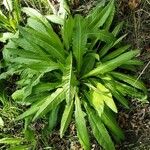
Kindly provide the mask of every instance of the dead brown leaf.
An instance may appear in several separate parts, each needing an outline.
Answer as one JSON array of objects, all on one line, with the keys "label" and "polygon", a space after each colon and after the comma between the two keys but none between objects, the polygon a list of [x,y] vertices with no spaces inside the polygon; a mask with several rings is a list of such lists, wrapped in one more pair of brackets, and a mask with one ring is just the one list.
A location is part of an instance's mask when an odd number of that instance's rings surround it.
[{"label": "dead brown leaf", "polygon": [[135,10],[140,4],[141,0],[129,0],[128,5],[131,10]]}]

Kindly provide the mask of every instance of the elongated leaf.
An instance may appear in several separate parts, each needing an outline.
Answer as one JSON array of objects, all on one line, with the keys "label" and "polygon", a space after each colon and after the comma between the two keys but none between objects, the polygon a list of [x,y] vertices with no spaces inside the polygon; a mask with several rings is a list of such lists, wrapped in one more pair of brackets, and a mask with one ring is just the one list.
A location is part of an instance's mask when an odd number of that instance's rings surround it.
[{"label": "elongated leaf", "polygon": [[[36,53],[32,52],[33,51],[28,51],[20,49],[16,49],[12,48],[14,49],[10,48],[7,48],[7,50],[9,50],[11,55],[17,55],[19,58],[19,56],[23,58],[27,58],[25,59],[29,58],[30,59],[41,60],[43,61],[47,58],[42,57]],[[49,59],[48,59],[49,61],[51,60]],[[23,61],[22,63],[24,63]]]},{"label": "elongated leaf", "polygon": [[130,60],[126,62],[125,61],[125,65],[143,65],[143,62],[142,61],[137,59],[132,59],[134,60]]},{"label": "elongated leaf", "polygon": [[112,32],[115,37],[118,35],[123,25],[123,22],[120,22],[113,30]]},{"label": "elongated leaf", "polygon": [[69,103],[70,103],[74,96],[73,91],[74,84],[75,80],[73,72],[73,65],[72,58],[72,54],[70,54],[66,61],[66,64],[63,77],[64,87],[64,89],[66,93],[66,102]]},{"label": "elongated leaf", "polygon": [[112,43],[107,44],[101,48],[100,53],[99,51],[100,58],[105,56],[111,49],[112,48],[114,47],[121,42],[124,37],[126,37],[127,34],[124,35],[118,38],[115,42],[110,42]]},{"label": "elongated leaf", "polygon": [[121,47],[114,51],[109,54],[102,59],[102,61],[107,61],[114,58],[118,56],[124,52],[129,49],[130,45],[126,45],[126,46]]},{"label": "elongated leaf", "polygon": [[104,29],[107,30],[109,30],[112,24],[115,14],[115,6],[113,6],[113,7],[108,18],[107,19],[104,25]]},{"label": "elongated leaf", "polygon": [[32,104],[32,106],[26,111],[22,114],[18,116],[15,120],[20,120],[25,118],[35,113],[39,110],[40,105],[42,105],[44,101],[44,99],[34,104]]},{"label": "elongated leaf", "polygon": [[84,105],[86,109],[86,111],[88,115],[88,117],[90,124],[91,127],[94,135],[99,144],[105,149],[108,150],[115,150],[114,144],[113,143],[103,123],[97,114],[93,110],[89,108],[87,104],[84,104]]},{"label": "elongated leaf", "polygon": [[38,94],[42,92],[49,91],[50,91],[60,86],[60,83],[41,83],[37,84],[37,85],[33,87],[32,92],[34,94]]},{"label": "elongated leaf", "polygon": [[66,18],[64,21],[64,24],[61,31],[64,44],[67,50],[69,50],[72,39],[73,33],[74,24],[74,20],[70,15],[67,20]]},{"label": "elongated leaf", "polygon": [[26,40],[30,40],[34,41],[34,43],[42,47],[42,49],[43,47],[45,51],[51,55],[51,57],[57,58],[61,61],[64,61],[64,52],[62,48],[60,47],[58,47],[58,46],[55,42],[50,40],[50,39],[47,35],[40,32],[38,32],[28,28],[20,28],[20,33],[28,39]]},{"label": "elongated leaf", "polygon": [[29,16],[34,18],[38,18],[40,20],[46,25],[48,26],[46,27],[50,27],[51,30],[52,28],[50,24],[49,24],[45,17],[40,14],[40,12],[30,7],[24,7],[23,6],[22,11],[28,15]]},{"label": "elongated leaf", "polygon": [[19,144],[24,140],[21,138],[4,138],[0,139],[0,144]]},{"label": "elongated leaf", "polygon": [[98,39],[96,40],[100,40],[103,41],[107,43],[111,43],[111,42],[115,41],[115,38],[112,33],[110,33],[106,30],[96,30],[92,32],[89,32],[88,36],[91,37],[95,37]]},{"label": "elongated leaf", "polygon": [[76,15],[75,18],[75,28],[73,36],[73,53],[76,59],[77,67],[78,72],[80,72],[83,61],[82,58],[84,54],[86,51],[86,49],[87,35],[86,30],[87,26],[85,24],[85,20],[80,15]]},{"label": "elongated leaf", "polygon": [[97,12],[97,16],[95,15],[96,18],[92,18],[94,19],[90,22],[89,27],[90,28],[97,28],[103,26],[103,25],[107,19],[111,12],[114,6],[114,0],[111,0],[108,4],[99,14]]},{"label": "elongated leaf", "polygon": [[22,100],[21,102],[22,98],[18,103],[21,103],[22,105],[26,104],[27,105],[31,105],[31,104],[35,105],[33,104],[41,100],[45,101],[44,100],[48,95],[49,97],[49,92],[40,92],[42,93],[35,94],[33,93],[25,98],[22,103]]},{"label": "elongated leaf", "polygon": [[116,78],[129,84],[134,87],[143,91],[146,92],[147,90],[142,82],[133,77],[132,77],[128,75],[126,75],[122,73],[115,72],[111,72],[112,75]]},{"label": "elongated leaf", "polygon": [[64,100],[64,92],[62,88],[57,89],[56,91],[46,98],[46,99],[43,103],[39,108],[33,119],[33,121],[34,121],[41,116],[45,114],[49,111],[55,107]]},{"label": "elongated leaf", "polygon": [[48,35],[47,29],[43,23],[41,22],[36,18],[30,18],[32,17],[28,18],[27,22],[27,26],[31,27],[32,28],[37,31],[39,31],[47,35]]},{"label": "elongated leaf", "polygon": [[138,51],[129,51],[131,52],[127,52],[115,58],[114,59],[102,64],[103,65],[100,65],[95,69],[91,71],[87,74],[83,76],[83,78],[91,76],[94,76],[99,74],[103,74],[111,71],[115,69],[121,65],[125,63],[124,62],[128,61],[129,60],[135,56],[140,52]]},{"label": "elongated leaf", "polygon": [[[93,69],[95,62],[95,58],[90,55],[86,55],[83,59],[83,63],[81,71],[81,75],[83,75],[87,73]],[[89,65],[84,65],[87,64]]]},{"label": "elongated leaf", "polygon": [[122,94],[118,92],[115,86],[115,83],[114,85],[112,81],[112,83],[110,82],[111,83],[107,82],[105,84],[107,88],[109,88],[112,94],[121,104],[127,108],[129,108],[128,101],[126,98],[124,98]]},{"label": "elongated leaf", "polygon": [[[50,58],[46,52],[47,51],[44,51],[41,47],[36,44],[32,43],[34,42],[29,41],[24,38],[21,38],[17,39],[12,39],[12,41],[13,41],[15,45],[21,48],[23,48],[23,50],[35,53],[37,54],[46,60],[50,60]],[[12,48],[11,46],[10,48]]]},{"label": "elongated leaf", "polygon": [[8,149],[10,150],[25,150],[33,148],[33,145],[19,145],[17,146],[13,146]]},{"label": "elongated leaf", "polygon": [[61,118],[60,132],[60,137],[62,138],[65,132],[68,127],[69,123],[70,123],[72,118],[71,118],[73,113],[74,103],[72,100],[71,104],[67,104],[63,113],[62,120]]},{"label": "elongated leaf", "polygon": [[44,16],[43,16],[36,10],[32,8],[28,7],[23,7],[22,11],[31,17],[35,18],[40,22],[45,25],[47,32],[51,38],[58,44],[56,45],[62,46],[62,44],[58,36],[53,30],[52,26],[51,25]]},{"label": "elongated leaf", "polygon": [[118,125],[116,119],[113,115],[111,111],[110,112],[109,108],[105,107],[103,114],[102,113],[101,118],[104,123],[113,133],[114,134],[116,135],[118,141],[123,140],[124,139],[124,135],[122,131]]},{"label": "elongated leaf", "polygon": [[138,98],[138,100],[142,101],[147,102],[147,94],[145,91],[145,93],[140,91],[135,88],[131,87],[133,86],[129,86],[127,85],[122,83],[116,82],[116,84],[117,90],[125,96],[129,96],[133,97]]},{"label": "elongated leaf", "polygon": [[88,133],[85,120],[84,117],[85,117],[85,113],[82,111],[79,97],[76,95],[75,98],[75,120],[76,124],[77,132],[78,137],[81,144],[85,150],[90,150],[90,146]]},{"label": "elongated leaf", "polygon": [[93,8],[86,17],[87,21],[91,21],[96,20],[97,14],[99,14],[103,9],[105,5],[105,0],[100,1],[97,5],[97,7]]},{"label": "elongated leaf", "polygon": [[[28,28],[28,32],[32,32],[33,36],[34,34],[36,35],[38,34],[41,39],[45,40],[43,41],[48,41],[48,43],[49,43],[55,47],[58,47],[56,48],[61,49],[59,51],[63,52],[63,45],[60,40],[58,36],[53,30],[54,29],[51,29],[46,26],[45,25],[44,23],[40,21],[36,18],[29,18],[28,21],[27,25],[33,29],[37,31],[37,33],[32,30],[29,30]],[[41,33],[43,34],[40,34]]]},{"label": "elongated leaf", "polygon": [[55,127],[57,123],[58,113],[60,106],[58,105],[55,109],[54,107],[50,113],[49,117],[49,121],[48,128],[51,133],[54,127]]},{"label": "elongated leaf", "polygon": [[13,4],[14,10],[14,16],[15,20],[17,23],[18,25],[21,19],[21,10],[20,1],[18,0],[14,0]]}]

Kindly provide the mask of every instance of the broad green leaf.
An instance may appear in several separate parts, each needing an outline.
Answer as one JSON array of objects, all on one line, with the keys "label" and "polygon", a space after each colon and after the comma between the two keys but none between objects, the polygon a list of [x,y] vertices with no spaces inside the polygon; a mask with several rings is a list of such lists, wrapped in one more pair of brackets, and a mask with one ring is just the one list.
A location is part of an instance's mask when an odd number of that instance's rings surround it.
[{"label": "broad green leaf", "polygon": [[73,53],[76,59],[77,67],[78,74],[81,70],[81,67],[83,62],[83,58],[82,58],[84,54],[86,51],[87,34],[86,31],[87,27],[85,23],[85,21],[82,16],[78,15],[76,15],[75,18],[75,27],[73,35],[73,43],[72,41],[73,47]]},{"label": "broad green leaf", "polygon": [[[100,94],[99,92],[100,97],[99,95],[99,100],[102,99],[100,100],[104,101],[107,106],[115,112],[117,113],[117,108],[113,100],[111,92],[103,85],[101,83],[97,82],[96,81],[96,85],[97,89],[102,93]],[[94,96],[93,97],[94,99]]]},{"label": "broad green leaf", "polygon": [[64,134],[68,127],[69,123],[70,123],[72,118],[71,119],[73,112],[74,106],[74,102],[73,100],[70,104],[66,104],[65,109],[62,116],[60,128],[60,137],[62,138]]},{"label": "broad green leaf", "polygon": [[48,96],[41,106],[39,108],[33,119],[33,121],[34,121],[41,116],[45,114],[49,111],[51,110],[64,100],[64,92],[62,88],[60,88],[58,89],[49,96]]},{"label": "broad green leaf", "polygon": [[104,108],[104,101],[101,97],[101,94],[95,91],[92,91],[91,94],[90,98],[91,97],[90,99],[89,97],[89,101],[91,104],[95,109],[99,115],[100,117],[103,112]]},{"label": "broad green leaf", "polygon": [[92,129],[92,131],[95,137],[98,142],[104,149],[109,150],[115,150],[114,144],[113,143],[109,135],[109,134],[100,118],[95,112],[95,111],[90,108],[85,102],[84,105],[86,109],[86,111],[88,115],[88,119],[90,123],[90,125]]},{"label": "broad green leaf", "polygon": [[144,65],[143,64],[143,62],[139,60],[135,59],[131,60],[128,61],[124,63],[126,64],[121,65],[119,68],[121,68],[127,70],[133,71],[136,72],[137,71],[136,66]]},{"label": "broad green leaf", "polygon": [[103,74],[111,71],[115,69],[121,65],[125,63],[123,62],[125,62],[136,56],[139,52],[138,50],[134,51],[127,52],[107,62],[100,65],[96,68],[88,73],[81,78],[83,78],[91,76],[95,76],[99,74]]},{"label": "broad green leaf", "polygon": [[102,94],[106,94],[107,96],[107,93],[104,93],[98,89],[98,88],[93,86],[92,84],[88,83],[84,84],[87,85],[90,89],[89,93],[91,94],[86,93],[88,92],[83,93],[87,96],[86,97],[89,101],[91,105],[92,106],[93,106],[95,110],[96,110],[99,115],[100,117],[102,113],[103,113],[104,107],[104,101],[102,97],[100,97],[104,95]]},{"label": "broad green leaf", "polygon": [[[62,53],[63,47],[63,45],[60,40],[58,35],[53,31],[53,29],[48,28],[50,27],[45,26],[45,24],[37,19],[38,18],[29,18],[27,24],[27,25],[38,32],[38,34],[39,36],[40,37],[45,40],[49,42],[47,43],[51,43],[52,46],[53,44],[53,46],[58,48]],[[35,34],[37,33],[31,30],[27,30],[33,33],[31,34]],[[43,34],[44,35],[43,36],[41,35]],[[42,34],[39,34],[40,33],[42,33]],[[45,39],[44,37],[45,34]]]},{"label": "broad green leaf", "polygon": [[77,134],[80,142],[84,149],[86,150],[90,150],[90,146],[88,133],[85,120],[85,114],[82,110],[80,100],[77,94],[75,97],[75,122],[77,130]]},{"label": "broad green leaf", "polygon": [[49,118],[49,119],[48,129],[51,133],[54,127],[55,127],[57,123],[58,113],[60,107],[58,104],[58,106],[52,109],[50,113]]}]

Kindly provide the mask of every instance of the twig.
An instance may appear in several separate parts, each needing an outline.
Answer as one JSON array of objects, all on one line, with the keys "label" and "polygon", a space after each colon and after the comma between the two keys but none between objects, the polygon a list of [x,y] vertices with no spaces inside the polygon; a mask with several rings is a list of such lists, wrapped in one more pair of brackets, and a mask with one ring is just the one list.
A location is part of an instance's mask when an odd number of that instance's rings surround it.
[{"label": "twig", "polygon": [[143,75],[146,69],[147,69],[150,64],[150,61],[149,61],[144,68],[140,74],[137,78],[134,84],[137,82],[142,75],[142,73]]}]

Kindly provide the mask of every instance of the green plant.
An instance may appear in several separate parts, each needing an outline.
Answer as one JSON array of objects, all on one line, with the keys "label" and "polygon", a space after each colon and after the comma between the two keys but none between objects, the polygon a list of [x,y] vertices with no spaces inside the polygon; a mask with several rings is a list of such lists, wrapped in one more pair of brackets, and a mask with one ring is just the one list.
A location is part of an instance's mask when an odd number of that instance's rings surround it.
[{"label": "green plant", "polygon": [[[16,33],[17,29],[21,19],[21,11],[20,4],[19,0],[13,0],[15,1],[9,0],[3,0],[3,4],[4,8],[1,10],[0,11],[0,31],[1,29],[0,37],[0,41],[2,42],[4,42],[15,35],[13,34]],[[3,13],[2,11],[3,9]]]},{"label": "green plant", "polygon": [[110,28],[112,23],[115,12],[114,0],[111,0],[105,7],[105,1],[103,1],[85,17],[80,16],[82,15],[69,16],[65,19],[59,35],[55,33],[50,23],[41,14],[30,9],[25,9],[28,15],[30,16],[26,27],[19,27],[19,38],[11,39],[3,51],[3,56],[8,67],[8,71],[0,75],[1,79],[9,75],[16,74],[20,75],[20,80],[17,81],[18,89],[13,93],[12,97],[16,102],[29,107],[29,109],[19,116],[18,116],[16,120],[27,119],[29,123],[43,117],[49,121],[48,129],[50,133],[57,123],[60,123],[60,137],[63,137],[72,119],[74,115],[78,138],[83,148],[86,150],[90,150],[90,143],[87,126],[88,122],[97,141],[105,150],[114,150],[115,147],[112,141],[112,137],[117,143],[124,138],[124,136],[116,121],[115,113],[117,113],[117,108],[115,103],[121,103],[124,107],[129,108],[128,104],[127,97],[134,97],[146,103],[147,91],[144,85],[134,77],[127,74],[128,70],[134,70],[137,65],[141,65],[141,62],[135,58],[139,54],[139,50],[130,50],[130,45],[123,46],[121,41],[125,36],[117,37],[122,26],[122,22],[112,29]]}]

